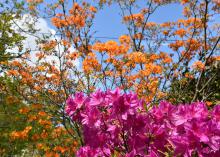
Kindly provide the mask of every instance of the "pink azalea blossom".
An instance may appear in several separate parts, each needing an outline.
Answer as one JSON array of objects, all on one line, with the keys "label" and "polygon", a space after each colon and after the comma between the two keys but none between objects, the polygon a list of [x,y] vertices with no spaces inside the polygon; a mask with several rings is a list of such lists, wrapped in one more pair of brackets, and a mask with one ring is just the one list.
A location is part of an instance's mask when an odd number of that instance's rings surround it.
[{"label": "pink azalea blossom", "polygon": [[176,106],[166,101],[161,101],[159,105],[154,107],[147,112],[144,108],[144,101],[139,99],[135,93],[123,94],[118,88],[117,90],[104,92],[99,90],[89,96],[85,96],[81,93],[75,94],[75,96],[70,96],[67,101],[66,113],[80,126],[84,144],[84,146],[81,146],[77,152],[76,156],[81,157],[105,157],[114,156],[115,152],[119,152],[119,156],[132,157],[138,156],[145,157],[155,157],[164,156],[164,154],[169,153],[175,156],[180,156],[189,157],[195,154],[202,157],[216,157],[220,156],[220,105],[217,105],[209,111],[204,103],[198,102],[190,104],[180,104]]}]

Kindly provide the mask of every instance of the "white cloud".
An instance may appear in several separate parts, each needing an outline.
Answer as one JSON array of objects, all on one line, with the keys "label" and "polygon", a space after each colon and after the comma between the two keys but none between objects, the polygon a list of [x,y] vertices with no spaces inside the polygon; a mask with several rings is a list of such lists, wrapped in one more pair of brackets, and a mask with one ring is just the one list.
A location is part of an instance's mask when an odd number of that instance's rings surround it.
[{"label": "white cloud", "polygon": [[[55,31],[54,29],[50,28],[46,21],[42,18],[35,19],[34,17],[28,14],[26,14],[20,19],[16,19],[14,22],[13,26],[12,26],[14,30],[15,30],[23,36],[27,38],[23,41],[23,46],[25,50],[28,49],[33,50],[37,50],[38,46],[36,40],[43,37],[43,34],[54,33]],[[38,30],[40,30],[35,33],[33,33],[29,32],[29,24],[34,24],[34,29]]]},{"label": "white cloud", "polygon": [[[55,39],[58,41],[60,40],[60,37],[56,35],[56,31],[48,25],[47,21],[45,19],[41,18],[36,19],[32,16],[28,14],[26,14],[20,19],[15,21],[15,23],[13,26],[13,28],[23,36],[27,38],[23,41],[23,45],[24,51],[29,50],[30,50],[31,61],[34,62],[36,62],[36,53],[39,52],[40,48],[40,45],[37,44],[37,39],[42,39],[44,35],[51,35],[50,39],[52,40]],[[45,60],[51,63],[53,62],[51,61],[55,61],[57,67],[58,65],[59,67],[59,62],[57,58],[53,56],[50,56],[45,59]],[[37,33],[29,33],[28,30],[28,24],[34,24],[34,28],[39,31],[35,32]],[[55,48],[56,51],[60,51],[60,53],[63,53],[64,51],[64,47],[60,45],[58,50],[58,47]],[[79,66],[79,60],[75,60],[73,64],[75,66],[78,68]],[[16,53],[18,53],[18,49],[16,48],[9,50],[9,52]],[[73,46],[68,50],[72,52],[76,50],[74,48]]]}]

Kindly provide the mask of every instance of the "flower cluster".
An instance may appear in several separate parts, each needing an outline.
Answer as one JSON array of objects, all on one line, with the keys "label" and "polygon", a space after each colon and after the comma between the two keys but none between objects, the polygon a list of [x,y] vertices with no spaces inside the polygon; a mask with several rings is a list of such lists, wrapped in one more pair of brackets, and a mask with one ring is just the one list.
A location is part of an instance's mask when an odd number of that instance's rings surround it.
[{"label": "flower cluster", "polygon": [[66,113],[76,122],[81,125],[83,137],[83,145],[77,152],[77,156],[124,156],[128,157],[141,156],[162,156],[166,154],[177,156],[192,156],[193,154],[201,156],[220,156],[220,106],[216,105],[210,112],[204,103],[191,103],[193,104],[175,106],[167,102],[163,101],[156,107],[150,108],[150,106],[145,104],[144,101],[138,99],[137,95],[132,93],[122,94],[120,90],[118,88],[114,91],[101,92],[100,90],[86,97],[83,93],[78,93],[74,96],[70,96],[67,101]]}]

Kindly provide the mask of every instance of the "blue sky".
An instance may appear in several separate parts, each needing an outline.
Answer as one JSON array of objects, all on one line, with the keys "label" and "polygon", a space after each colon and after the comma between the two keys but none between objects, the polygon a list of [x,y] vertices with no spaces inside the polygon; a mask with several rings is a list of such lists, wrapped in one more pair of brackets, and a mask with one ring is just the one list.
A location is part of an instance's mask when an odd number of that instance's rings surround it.
[{"label": "blue sky", "polygon": [[[97,31],[94,37],[107,37],[110,39],[98,38],[98,40],[105,42],[103,41],[111,40],[111,38],[117,38],[113,40],[117,40],[120,35],[127,34],[127,30],[126,26],[122,23],[122,18],[120,14],[120,9],[118,5],[117,4],[116,4],[109,5],[105,5],[103,9],[99,10],[95,17],[93,27],[93,31]],[[149,21],[154,21],[152,22],[160,23],[168,21],[175,21],[180,18],[182,18],[182,6],[174,3],[175,4],[171,4],[161,7],[159,7],[154,14],[150,17]],[[49,19],[44,22],[43,18],[38,23],[37,27],[41,29],[40,33],[44,33],[48,32],[49,34],[49,30],[55,29],[51,23]],[[36,45],[33,38],[28,38],[26,42],[27,47],[31,49],[35,49]],[[168,52],[171,50],[165,44],[161,49],[163,51]],[[97,6],[93,0],[86,0],[93,3],[91,4]],[[46,0],[47,2],[52,3],[53,0]],[[143,0],[139,2],[145,3],[143,2],[147,2]],[[71,8],[71,4],[67,6]],[[139,13],[137,12],[133,11],[135,12],[133,13]]]},{"label": "blue sky", "polygon": [[[117,38],[121,35],[126,34],[128,34],[127,28],[126,28],[125,24],[122,23],[122,18],[120,14],[120,9],[118,5],[114,4],[110,6],[105,6],[103,9],[98,12],[94,21],[94,30],[98,32],[93,36],[100,37],[110,37]],[[160,7],[153,13],[149,19],[149,21],[155,22],[157,23],[161,23],[169,21],[175,21],[180,18],[183,18],[182,13],[182,5],[173,3],[165,6]],[[171,52],[172,50],[165,44],[159,49],[162,51],[167,52]],[[104,39],[102,38],[97,40],[104,41],[110,40],[112,39]],[[117,40],[118,39],[114,39],[112,40]]]},{"label": "blue sky", "polygon": [[[119,37],[117,36],[128,33],[126,27],[122,22],[121,16],[119,15],[120,11],[120,9],[117,4],[112,4],[114,5],[104,7],[104,8],[97,13],[94,23],[94,29],[97,31],[96,36]],[[177,19],[182,17],[182,9],[180,5],[176,4],[173,4],[169,5],[161,7],[157,10],[156,11],[149,20],[150,21],[152,21],[160,23],[167,21],[174,21]]]},{"label": "blue sky", "polygon": [[[111,5],[105,5],[103,9],[98,11],[98,13],[97,13],[94,21],[93,30],[98,32],[94,35],[96,36],[107,37],[114,37],[118,38],[121,34],[126,34],[127,32],[126,26],[122,23],[122,18],[119,13],[120,13],[120,9],[118,5],[117,4],[113,4]],[[160,23],[167,21],[174,21],[177,19],[182,17],[182,6],[174,3],[175,4],[171,4],[161,7],[159,7],[154,14],[150,17],[149,21]],[[97,5],[94,0],[86,0],[86,1],[91,3],[92,5],[97,6]],[[48,25],[52,28],[54,28],[51,24],[48,20]],[[142,3],[147,2],[145,1],[138,1]],[[106,39],[102,39],[103,41],[108,40]],[[52,0],[47,0],[48,2]]]}]

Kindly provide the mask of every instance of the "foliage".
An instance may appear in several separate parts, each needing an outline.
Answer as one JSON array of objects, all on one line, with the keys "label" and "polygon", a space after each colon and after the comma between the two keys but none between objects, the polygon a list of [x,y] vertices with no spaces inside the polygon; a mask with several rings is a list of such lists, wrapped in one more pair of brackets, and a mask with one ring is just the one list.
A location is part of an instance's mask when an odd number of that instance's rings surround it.
[{"label": "foliage", "polygon": [[10,59],[14,57],[18,57],[13,53],[15,52],[11,53],[8,51],[14,48],[17,48],[20,53],[23,49],[22,40],[26,39],[24,37],[20,35],[20,33],[14,30],[13,27],[15,24],[16,19],[19,19],[21,15],[22,9],[24,9],[24,2],[20,2],[4,0],[5,1],[0,2],[0,36],[1,34],[0,43],[0,62],[9,60]]},{"label": "foliage", "polygon": [[40,155],[47,154],[51,156],[58,155],[67,155],[74,154],[77,146],[77,142],[72,141],[72,137],[67,132],[61,125],[53,125],[54,121],[52,117],[48,113],[44,112],[43,105],[41,104],[34,104],[28,105],[24,101],[21,96],[18,95],[16,87],[16,82],[11,82],[10,79],[1,77],[1,82],[0,86],[1,88],[0,93],[1,99],[0,121],[1,119],[0,128],[0,135],[1,139],[0,146],[0,155],[3,156],[13,155],[18,154],[16,155],[35,156]]},{"label": "foliage", "polygon": [[1,156],[5,156],[3,154],[11,155],[16,154],[18,154],[20,150],[24,149],[25,147],[24,143],[18,143],[20,144],[12,143],[11,144],[10,137],[10,132],[14,131],[16,129],[21,129],[25,126],[25,121],[21,115],[17,115],[16,113],[20,107],[24,106],[24,105],[16,94],[15,89],[13,89],[13,84],[9,79],[1,77],[0,80],[0,105],[1,103],[0,110],[0,122],[1,120],[0,127],[0,132],[1,132],[0,136],[1,140],[0,145],[0,152]]},{"label": "foliage", "polygon": [[[220,99],[219,95],[220,91],[219,83],[220,75],[219,66],[219,62],[215,62],[210,65],[206,67],[206,70],[201,78],[200,91],[198,96],[199,100],[206,101],[209,105],[218,104]],[[172,84],[171,85],[171,89],[169,92],[169,99],[176,103],[184,103],[189,102],[192,100],[195,93],[195,85],[198,80],[197,78],[187,77],[186,78],[178,79],[173,80]]]}]

